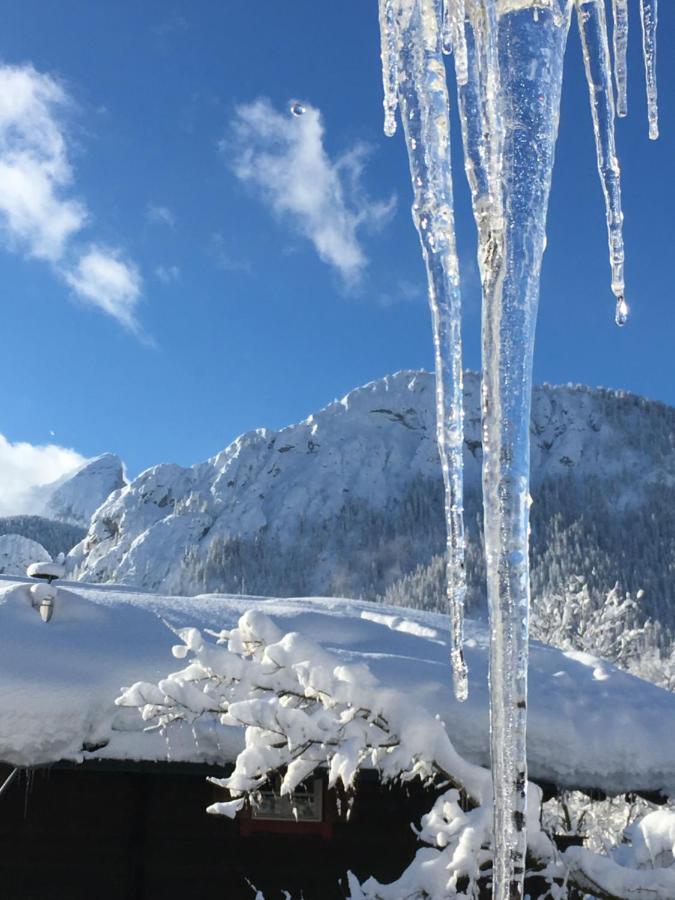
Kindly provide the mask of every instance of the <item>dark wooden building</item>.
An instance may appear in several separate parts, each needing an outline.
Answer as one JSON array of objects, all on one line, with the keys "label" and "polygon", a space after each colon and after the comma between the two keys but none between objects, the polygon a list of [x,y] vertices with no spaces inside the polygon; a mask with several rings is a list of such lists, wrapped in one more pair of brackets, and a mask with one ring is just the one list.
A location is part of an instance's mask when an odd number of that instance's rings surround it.
[{"label": "dark wooden building", "polygon": [[[22,771],[0,798],[0,897],[4,900],[206,900],[251,900],[259,889],[268,900],[284,897],[283,891],[303,900],[329,900],[345,897],[344,883],[349,869],[362,878],[372,875],[383,881],[393,881],[415,854],[416,840],[410,825],[429,809],[431,796],[415,784],[402,788],[382,787],[373,773],[362,773],[349,822],[337,809],[335,793],[323,790],[321,822],[253,821],[244,817],[234,821],[205,813],[206,807],[224,793],[206,781],[208,774],[222,776],[224,771],[199,765],[107,762],[99,761]],[[3,765],[0,776],[3,782],[12,769]]]}]

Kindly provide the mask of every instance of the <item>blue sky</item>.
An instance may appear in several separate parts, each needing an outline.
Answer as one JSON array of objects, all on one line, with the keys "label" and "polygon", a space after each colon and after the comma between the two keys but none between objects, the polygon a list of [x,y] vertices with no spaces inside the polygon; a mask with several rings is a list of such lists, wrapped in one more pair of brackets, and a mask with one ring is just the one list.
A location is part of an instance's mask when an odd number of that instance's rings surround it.
[{"label": "blue sky", "polygon": [[[155,462],[193,463],[215,453],[240,433],[259,426],[276,428],[302,418],[359,384],[402,368],[432,367],[431,336],[417,238],[409,216],[410,191],[403,139],[383,137],[376,3],[362,0],[269,2],[110,2],[25,0],[4,6],[0,20],[0,61],[34,78],[26,141],[38,140],[64,218],[50,216],[46,198],[32,198],[52,230],[5,220],[0,242],[4,335],[0,377],[3,386],[0,431],[9,442],[62,445],[88,457],[110,449],[124,457],[132,475]],[[550,211],[535,364],[536,381],[598,383],[675,403],[672,267],[675,63],[673,14],[669,4],[661,4],[659,73],[662,138],[648,142],[637,3],[632,1],[629,58],[629,118],[618,123],[618,143],[623,175],[628,296],[633,316],[624,330],[614,326],[605,226],[580,49],[574,25],[569,45],[557,161]],[[458,146],[454,154],[459,247],[465,285],[465,356],[468,367],[479,368],[479,292],[474,258],[475,234]],[[278,187],[287,170],[257,164],[272,151],[305,153],[310,176]],[[298,148],[288,129],[292,97],[312,106],[307,142]],[[285,208],[289,191],[304,211],[300,226]]]}]

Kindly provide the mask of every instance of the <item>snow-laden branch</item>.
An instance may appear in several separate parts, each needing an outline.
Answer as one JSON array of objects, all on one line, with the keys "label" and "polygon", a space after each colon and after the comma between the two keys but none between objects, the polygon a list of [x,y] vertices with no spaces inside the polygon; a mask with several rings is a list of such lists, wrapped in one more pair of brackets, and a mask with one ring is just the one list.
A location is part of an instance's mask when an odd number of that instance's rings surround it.
[{"label": "snow-laden branch", "polygon": [[[251,609],[241,617],[236,628],[216,635],[217,641],[206,640],[195,628],[180,632],[183,643],[173,648],[175,658],[191,657],[184,668],[155,683],[140,682],[125,690],[116,703],[138,708],[150,727],[166,727],[177,720],[192,722],[204,716],[217,717],[221,724],[245,726],[245,744],[229,777],[213,781],[230,792],[231,800],[209,806],[209,812],[233,817],[247,801],[255,804],[257,792],[276,774],[281,778],[281,794],[292,796],[298,785],[319,768],[328,772],[329,786],[341,785],[350,795],[358,772],[363,767],[378,769],[384,781],[420,779],[427,783],[444,784],[449,788],[436,799],[417,832],[422,846],[412,863],[392,885],[381,885],[371,878],[362,884],[350,875],[351,900],[398,900],[402,897],[435,900],[452,897],[477,898],[492,874],[492,788],[490,772],[463,759],[455,749],[443,722],[400,692],[381,685],[364,664],[347,665],[299,633],[283,634],[266,615]],[[528,876],[536,875],[548,885],[544,895],[556,900],[566,898],[568,880],[603,897],[639,899],[674,897],[675,869],[672,865],[675,819],[670,813],[660,813],[658,820],[648,816],[631,831],[632,849],[619,848],[612,858],[572,847],[562,857],[541,826],[541,791],[530,783],[527,809]]]}]

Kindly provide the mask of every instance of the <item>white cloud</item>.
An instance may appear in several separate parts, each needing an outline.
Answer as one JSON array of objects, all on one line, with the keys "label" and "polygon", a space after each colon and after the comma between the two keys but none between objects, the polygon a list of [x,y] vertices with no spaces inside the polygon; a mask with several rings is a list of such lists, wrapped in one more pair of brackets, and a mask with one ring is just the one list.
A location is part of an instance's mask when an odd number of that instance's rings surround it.
[{"label": "white cloud", "polygon": [[140,296],[141,286],[140,277],[134,265],[121,259],[119,251],[93,246],[81,257],[74,268],[64,273],[67,282],[78,295],[114,317],[127,327],[133,330],[137,328],[134,311]]},{"label": "white cloud", "polygon": [[146,217],[151,224],[164,225],[172,227],[176,225],[176,219],[174,214],[168,207],[161,205],[154,205],[150,204],[147,208],[146,213]]},{"label": "white cloud", "polygon": [[[88,222],[88,213],[85,204],[72,194],[73,171],[68,158],[66,118],[73,104],[61,85],[48,75],[39,72],[30,65],[16,66],[0,65],[0,235],[9,249],[50,263],[82,299],[109,313],[128,327],[135,327],[134,309],[140,297],[140,279],[134,268],[119,262],[116,251],[98,249],[94,268],[103,269],[100,260],[107,256],[109,277],[86,277],[92,268],[92,251],[82,252],[72,241]],[[128,289],[122,289],[121,266],[129,270]],[[111,279],[119,286],[111,291]],[[94,283],[100,284],[101,292],[94,290]]]},{"label": "white cloud", "polygon": [[174,265],[158,265],[155,270],[156,275],[163,283],[168,284],[178,281],[180,277],[180,270],[178,266]]},{"label": "white cloud", "polygon": [[34,490],[37,486],[49,483],[72,471],[87,461],[75,451],[54,444],[42,445],[33,445],[23,442],[11,443],[0,433],[0,515],[40,513],[39,493]]},{"label": "white cloud", "polygon": [[395,205],[395,197],[386,202],[371,201],[366,195],[362,185],[362,177],[368,149],[360,143],[336,159],[330,159],[324,145],[324,130],[319,110],[307,105],[303,115],[282,114],[275,110],[266,98],[236,108],[232,129],[232,138],[223,143],[223,149],[231,159],[231,165],[236,177],[254,188],[279,219],[289,222],[303,236],[312,242],[320,258],[337,269],[347,283],[357,280],[367,264],[367,258],[359,238],[359,229],[379,229],[391,218]]},{"label": "white cloud", "polygon": [[86,213],[82,205],[75,200],[62,196],[72,181],[72,172],[68,161],[64,136],[60,119],[69,106],[69,101],[62,88],[50,77],[41,74],[31,67],[0,66],[0,214],[7,237],[15,245],[19,245],[32,256],[51,261],[60,259],[68,239],[85,225]]}]

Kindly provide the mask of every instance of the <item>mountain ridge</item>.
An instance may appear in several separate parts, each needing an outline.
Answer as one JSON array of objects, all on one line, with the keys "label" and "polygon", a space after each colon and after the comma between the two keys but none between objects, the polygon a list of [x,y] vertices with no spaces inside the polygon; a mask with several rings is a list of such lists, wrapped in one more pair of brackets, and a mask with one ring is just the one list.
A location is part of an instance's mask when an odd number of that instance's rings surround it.
[{"label": "mountain ridge", "polygon": [[86,461],[75,470],[48,484],[34,488],[35,499],[41,515],[49,519],[79,526],[88,526],[95,511],[113,492],[126,484],[123,464],[120,458],[112,453],[104,453]]},{"label": "mountain ridge", "polygon": [[[71,552],[69,564],[78,577],[91,581],[111,581],[175,593],[221,590],[292,595],[311,594],[370,596],[381,594],[443,549],[442,487],[435,437],[434,377],[427,372],[403,371],[357,388],[300,422],[276,431],[264,428],[245,433],[208,460],[186,468],[169,463],[151,467],[109,497],[94,515],[86,539]],[[620,547],[606,547],[605,535],[636,544],[636,564],[644,559],[666,582],[675,526],[665,514],[665,536],[655,548],[643,547],[636,523],[675,495],[675,409],[625,392],[571,385],[535,387],[532,408],[532,462],[534,581],[538,591],[553,583],[535,570],[537,553],[560,583],[582,565],[599,572],[597,589],[609,590],[612,567],[632,591],[637,588]],[[480,534],[480,385],[477,373],[468,372],[465,379],[465,472],[469,568],[476,602],[482,585]],[[659,584],[649,613],[670,614],[672,590]],[[557,541],[570,561],[569,571],[554,558]]]}]

